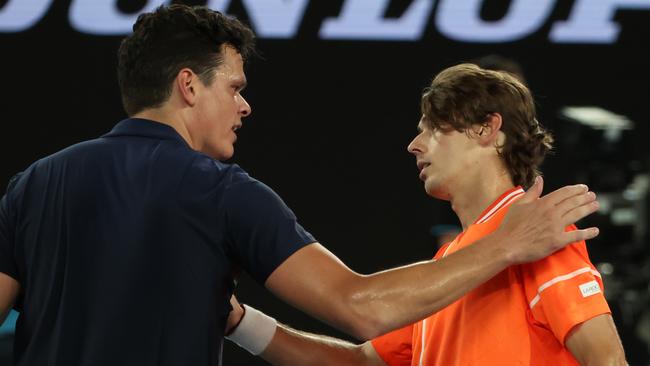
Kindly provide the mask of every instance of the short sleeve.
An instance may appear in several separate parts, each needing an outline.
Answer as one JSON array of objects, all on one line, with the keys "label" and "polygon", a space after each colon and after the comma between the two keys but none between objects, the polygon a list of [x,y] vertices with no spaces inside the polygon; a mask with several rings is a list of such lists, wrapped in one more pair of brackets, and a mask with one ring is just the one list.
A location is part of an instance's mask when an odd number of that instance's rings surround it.
[{"label": "short sleeve", "polygon": [[[567,335],[572,328],[596,316],[611,313],[603,292],[604,290],[601,276],[589,260],[585,241],[572,244],[544,259],[522,266],[522,271],[526,295],[533,318],[543,326],[551,330],[561,344],[565,343]],[[575,230],[574,225],[566,230]]]},{"label": "short sleeve", "polygon": [[295,215],[276,193],[264,184],[252,179],[247,181],[234,184],[227,189],[224,204],[228,234],[229,246],[245,270],[262,285],[271,273],[290,256],[298,250],[307,245],[316,242],[313,236],[309,233],[298,223]]},{"label": "short sleeve", "polygon": [[8,185],[7,191],[0,201],[0,272],[4,273],[17,280],[18,282],[18,271],[15,259],[15,240],[14,236],[15,230],[15,214],[11,202],[12,193],[15,185],[20,176],[20,173],[11,179]]}]

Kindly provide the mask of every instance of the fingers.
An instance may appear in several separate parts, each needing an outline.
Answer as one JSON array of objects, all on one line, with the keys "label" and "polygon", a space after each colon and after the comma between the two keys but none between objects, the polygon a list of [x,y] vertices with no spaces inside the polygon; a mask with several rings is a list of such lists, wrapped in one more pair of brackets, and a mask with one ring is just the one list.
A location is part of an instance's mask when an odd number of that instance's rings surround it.
[{"label": "fingers", "polygon": [[523,203],[532,202],[539,198],[543,190],[543,179],[540,175],[535,178],[535,182],[526,192],[519,200],[519,201]]},{"label": "fingers", "polygon": [[599,229],[595,227],[591,227],[591,228],[576,230],[569,231],[564,233],[560,236],[557,244],[564,246],[571,243],[582,241],[584,241],[595,238],[599,233]]},{"label": "fingers", "polygon": [[562,216],[561,220],[563,225],[568,225],[573,224],[585,217],[597,211],[599,207],[599,202],[594,200],[572,209],[571,209]]},{"label": "fingers", "polygon": [[581,194],[577,194],[566,199],[560,202],[555,206],[554,210],[561,216],[565,215],[571,211],[582,206],[587,205],[591,203],[596,201],[596,194],[590,191]]},{"label": "fingers", "polygon": [[588,191],[588,187],[582,183],[577,185],[565,186],[554,191],[540,198],[551,205],[557,205],[569,198],[577,195],[586,193]]}]

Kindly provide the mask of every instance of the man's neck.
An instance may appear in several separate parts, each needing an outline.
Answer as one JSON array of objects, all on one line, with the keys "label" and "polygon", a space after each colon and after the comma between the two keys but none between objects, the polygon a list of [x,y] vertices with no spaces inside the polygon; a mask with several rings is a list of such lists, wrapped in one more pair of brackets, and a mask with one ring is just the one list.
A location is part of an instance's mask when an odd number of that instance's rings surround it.
[{"label": "man's neck", "polygon": [[131,116],[131,118],[137,118],[146,119],[165,124],[171,127],[187,142],[189,146],[196,150],[197,149],[190,133],[186,125],[183,121],[182,115],[177,115],[168,111],[163,107],[159,108],[147,109]]},{"label": "man's neck", "polygon": [[458,217],[464,229],[465,230],[478,219],[482,212],[501,195],[508,190],[515,187],[508,173],[498,169],[492,169],[479,174],[475,174],[475,179],[468,180],[462,183],[454,185],[454,190],[450,195],[450,200],[452,208]]}]

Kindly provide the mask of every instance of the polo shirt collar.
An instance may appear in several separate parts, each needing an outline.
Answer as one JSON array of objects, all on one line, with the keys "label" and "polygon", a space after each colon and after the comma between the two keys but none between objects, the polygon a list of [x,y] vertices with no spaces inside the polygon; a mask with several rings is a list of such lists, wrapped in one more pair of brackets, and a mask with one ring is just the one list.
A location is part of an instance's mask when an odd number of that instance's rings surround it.
[{"label": "polo shirt collar", "polygon": [[474,224],[479,224],[483,223],[487,221],[494,216],[494,214],[503,208],[508,206],[517,199],[522,196],[525,192],[521,186],[517,186],[506,191],[484,210]]},{"label": "polo shirt collar", "polygon": [[113,129],[101,137],[133,136],[147,137],[149,138],[165,140],[176,140],[189,147],[187,143],[175,129],[166,124],[150,120],[138,118],[129,118],[121,121],[115,125]]}]

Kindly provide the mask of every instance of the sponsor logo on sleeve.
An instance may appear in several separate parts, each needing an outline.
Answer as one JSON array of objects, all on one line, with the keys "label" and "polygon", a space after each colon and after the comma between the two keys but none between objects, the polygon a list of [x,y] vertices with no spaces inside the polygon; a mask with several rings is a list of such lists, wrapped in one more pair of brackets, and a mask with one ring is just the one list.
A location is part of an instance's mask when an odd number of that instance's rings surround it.
[{"label": "sponsor logo on sleeve", "polygon": [[600,287],[597,281],[594,280],[580,285],[579,286],[580,291],[583,297],[588,297],[602,292]]}]

